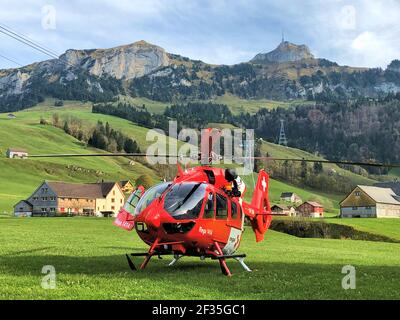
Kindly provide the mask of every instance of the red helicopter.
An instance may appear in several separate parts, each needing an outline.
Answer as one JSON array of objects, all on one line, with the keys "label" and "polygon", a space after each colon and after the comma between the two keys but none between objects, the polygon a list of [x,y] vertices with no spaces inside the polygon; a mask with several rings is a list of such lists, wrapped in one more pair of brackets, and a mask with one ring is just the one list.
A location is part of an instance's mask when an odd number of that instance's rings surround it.
[{"label": "red helicopter", "polygon": [[[262,241],[271,223],[272,218],[270,206],[268,199],[268,188],[269,176],[264,170],[260,170],[251,203],[244,202],[245,186],[241,192],[236,192],[231,188],[233,181],[238,176],[232,176],[231,170],[227,170],[211,166],[212,162],[216,155],[212,150],[220,134],[219,130],[207,129],[203,131],[202,142],[202,152],[206,153],[206,165],[183,170],[178,163],[178,175],[170,182],[161,183],[146,190],[143,186],[139,186],[128,199],[114,221],[115,225],[129,231],[135,229],[141,239],[150,246],[147,253],[132,253],[131,256],[141,256],[145,257],[139,269],[144,269],[153,256],[174,255],[170,267],[184,256],[192,256],[199,257],[203,260],[209,258],[219,261],[222,273],[230,277],[231,273],[226,263],[226,259],[236,259],[246,271],[252,271],[244,262],[245,254],[235,254],[240,245],[244,228],[245,215],[250,219],[257,242]],[[126,256],[131,270],[137,270],[128,253]],[[200,153],[199,160],[203,159]]]},{"label": "red helicopter", "polygon": [[[140,268],[144,269],[153,256],[173,255],[174,259],[169,265],[174,265],[179,259],[185,256],[195,256],[203,259],[210,258],[219,261],[222,273],[230,277],[231,273],[226,263],[226,259],[236,259],[246,271],[252,271],[244,262],[245,254],[235,254],[239,247],[244,229],[244,219],[246,215],[250,219],[257,242],[262,241],[271,223],[272,217],[268,197],[268,186],[269,176],[264,170],[260,171],[251,203],[242,202],[239,197],[231,197],[225,187],[230,184],[225,178],[225,169],[208,166],[202,166],[183,171],[178,164],[178,174],[172,182],[165,182],[157,185],[145,191],[142,185],[131,195],[113,224],[129,231],[135,228],[140,238],[150,246],[148,253],[132,253],[131,256],[145,256]],[[127,254],[128,262],[132,270],[137,269]]]}]

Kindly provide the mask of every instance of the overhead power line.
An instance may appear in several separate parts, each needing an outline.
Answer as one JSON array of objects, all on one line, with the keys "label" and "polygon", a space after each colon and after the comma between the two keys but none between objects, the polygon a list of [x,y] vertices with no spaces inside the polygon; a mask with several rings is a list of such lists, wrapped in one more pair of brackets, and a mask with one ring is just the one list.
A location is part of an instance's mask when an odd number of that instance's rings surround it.
[{"label": "overhead power line", "polygon": [[8,57],[1,54],[0,53],[0,57],[19,66],[22,67],[23,67],[23,65],[13,59]]},{"label": "overhead power line", "polygon": [[10,37],[46,55],[54,59],[57,59],[75,68],[80,66],[75,65],[71,63],[66,60],[60,59],[59,55],[53,51],[40,44],[26,36],[22,35],[22,34],[6,26],[2,23],[0,23],[0,33],[1,33]]},{"label": "overhead power line", "polygon": [[0,33],[2,33],[30,47],[46,55],[52,57],[50,58],[55,58],[53,54],[49,53],[48,51],[34,45],[20,37],[9,32],[5,29],[0,26]]},{"label": "overhead power line", "polygon": [[8,26],[3,23],[0,23],[0,28],[22,39],[43,50],[44,50],[54,56],[58,57],[60,55],[59,54],[55,52],[41,44],[35,41],[22,33],[15,30],[14,30]]}]

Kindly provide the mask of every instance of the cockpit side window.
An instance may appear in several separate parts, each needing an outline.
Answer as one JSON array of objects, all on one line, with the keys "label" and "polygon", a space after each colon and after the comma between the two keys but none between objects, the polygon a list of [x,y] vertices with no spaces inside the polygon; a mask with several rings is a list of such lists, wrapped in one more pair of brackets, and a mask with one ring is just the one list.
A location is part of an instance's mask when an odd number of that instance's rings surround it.
[{"label": "cockpit side window", "polygon": [[144,188],[143,187],[139,187],[130,195],[124,206],[124,210],[131,214],[131,215],[135,215],[135,211],[138,203],[143,194],[144,190]]},{"label": "cockpit side window", "polygon": [[238,215],[238,210],[237,205],[236,203],[232,201],[231,204],[231,218],[233,219],[237,219]]},{"label": "cockpit side window", "polygon": [[214,210],[215,206],[214,195],[212,192],[210,192],[207,197],[204,211],[203,218],[206,219],[213,219],[214,217]]},{"label": "cockpit side window", "polygon": [[216,219],[222,219],[220,220],[227,219],[228,215],[228,202],[226,197],[219,194],[217,194],[216,197]]}]

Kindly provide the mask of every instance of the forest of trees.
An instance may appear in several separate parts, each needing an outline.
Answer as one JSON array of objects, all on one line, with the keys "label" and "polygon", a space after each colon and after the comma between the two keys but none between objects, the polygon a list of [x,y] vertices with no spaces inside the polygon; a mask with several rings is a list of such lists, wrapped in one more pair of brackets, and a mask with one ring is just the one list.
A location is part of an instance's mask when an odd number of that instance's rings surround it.
[{"label": "forest of trees", "polygon": [[[100,120],[94,128],[88,128],[86,124],[84,125],[80,119],[73,117],[68,117],[64,119],[60,119],[59,115],[55,112],[52,119],[52,125],[62,129],[68,134],[74,137],[80,141],[90,146],[107,151],[112,152],[141,153],[141,151],[136,141],[118,131],[111,128],[108,122],[104,125]],[[46,122],[41,119],[41,124],[46,124]]]},{"label": "forest of trees", "polygon": [[400,163],[400,100],[394,99],[390,101],[374,102],[359,102],[351,104],[319,104],[315,107],[299,106],[293,109],[280,108],[273,110],[262,109],[254,115],[243,114],[235,118],[235,123],[244,127],[255,129],[256,135],[272,142],[277,142],[281,119],[285,120],[286,135],[290,146],[302,149],[313,153],[317,152],[329,159],[334,160],[365,161],[375,161],[387,163]]}]

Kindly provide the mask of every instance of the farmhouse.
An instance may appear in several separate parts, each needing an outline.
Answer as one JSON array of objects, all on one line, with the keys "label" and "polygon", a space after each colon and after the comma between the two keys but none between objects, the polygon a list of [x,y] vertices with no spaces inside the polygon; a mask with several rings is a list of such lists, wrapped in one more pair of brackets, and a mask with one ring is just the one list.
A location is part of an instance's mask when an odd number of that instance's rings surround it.
[{"label": "farmhouse", "polygon": [[295,216],[296,214],[296,210],[293,206],[289,206],[284,204],[277,204],[273,206],[272,205],[271,210],[273,215],[291,216]]},{"label": "farmhouse", "polygon": [[119,184],[121,188],[124,193],[130,195],[134,190],[135,189],[133,185],[130,181],[131,180],[123,180],[125,181],[120,181]]},{"label": "farmhouse", "polygon": [[323,217],[324,215],[324,208],[320,203],[311,201],[307,201],[297,207],[297,216],[304,217],[314,218]]},{"label": "farmhouse", "polygon": [[7,115],[8,119],[14,119],[17,117],[13,114],[11,113]]},{"label": "farmhouse", "polygon": [[386,218],[400,217],[400,197],[390,188],[384,188],[373,186],[366,186],[358,185],[340,204],[340,216],[343,218]]},{"label": "farmhouse", "polygon": [[285,202],[296,203],[301,203],[302,201],[302,199],[296,194],[292,192],[283,192],[280,197],[281,201]]},{"label": "farmhouse", "polygon": [[29,201],[23,200],[19,202],[14,206],[14,212],[16,217],[28,217],[32,216],[33,205],[29,202]]},{"label": "farmhouse", "polygon": [[13,148],[9,148],[6,152],[6,156],[9,158],[26,158],[28,157],[28,153],[25,149]]},{"label": "farmhouse", "polygon": [[[123,205],[125,197],[119,183],[113,182],[106,182],[90,184],[82,184],[59,182],[52,182],[44,181],[27,200],[21,201],[14,206],[14,212],[16,216],[26,215],[33,216],[65,216],[69,215],[104,216],[116,215]],[[31,214],[23,214],[26,212],[31,212]]]}]

